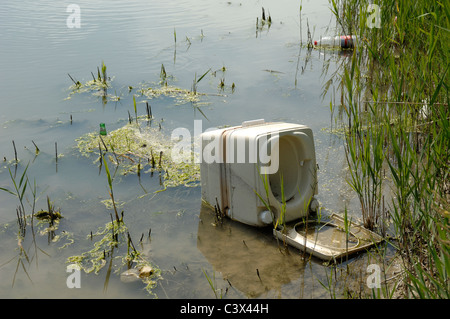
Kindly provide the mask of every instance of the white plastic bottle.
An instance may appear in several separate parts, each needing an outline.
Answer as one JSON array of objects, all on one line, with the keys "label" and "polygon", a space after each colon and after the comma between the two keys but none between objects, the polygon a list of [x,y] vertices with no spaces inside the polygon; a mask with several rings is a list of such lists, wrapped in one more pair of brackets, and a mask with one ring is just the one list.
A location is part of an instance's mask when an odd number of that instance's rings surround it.
[{"label": "white plastic bottle", "polygon": [[331,37],[327,36],[325,37],[321,37],[320,41],[314,41],[314,45],[316,46],[327,47],[332,47],[344,49],[353,49],[356,44],[356,36],[346,35],[342,35],[344,36],[339,36]]}]

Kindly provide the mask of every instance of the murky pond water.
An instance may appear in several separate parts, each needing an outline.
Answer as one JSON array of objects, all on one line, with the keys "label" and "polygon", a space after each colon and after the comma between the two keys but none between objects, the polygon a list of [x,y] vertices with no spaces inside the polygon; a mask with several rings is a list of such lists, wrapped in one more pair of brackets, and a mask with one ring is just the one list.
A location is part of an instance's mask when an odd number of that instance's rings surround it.
[{"label": "murky pond water", "polygon": [[[17,207],[19,197],[0,191],[0,297],[61,297],[152,298],[141,281],[126,283],[120,282],[120,262],[110,257],[112,273],[105,267],[97,273],[81,274],[81,289],[68,289],[67,258],[92,249],[93,242],[88,235],[111,221],[112,208],[103,203],[110,198],[106,175],[92,159],[81,156],[76,140],[85,134],[98,131],[100,123],[105,123],[109,132],[128,123],[129,112],[134,117],[133,95],[136,94],[138,115],[146,115],[144,100],[150,102],[153,116],[161,123],[161,131],[169,138],[173,129],[183,127],[194,133],[194,120],[201,120],[203,129],[228,125],[237,125],[246,120],[263,118],[267,121],[283,121],[308,125],[313,129],[319,170],[319,200],[324,207],[339,213],[346,205],[357,220],[357,206],[345,181],[346,168],[342,142],[338,136],[328,133],[333,121],[329,106],[330,96],[322,97],[325,83],[344,57],[331,53],[326,55],[300,47],[300,22],[298,1],[193,1],[75,1],[80,10],[80,28],[68,28],[67,19],[73,12],[65,11],[73,1],[6,1],[0,3],[0,157],[0,186],[13,190],[10,170],[18,183],[27,165],[28,186],[24,198],[25,214],[31,213],[33,185],[36,185],[36,210],[47,209],[47,195],[63,216],[52,235],[41,223],[32,230],[28,224],[24,240],[18,243]],[[216,288],[224,297],[307,298],[329,297],[319,280],[325,281],[325,267],[318,261],[303,262],[298,251],[282,253],[270,230],[256,229],[227,220],[220,228],[212,225],[213,212],[202,206],[200,188],[179,186],[162,191],[158,176],[143,172],[139,179],[136,173],[114,178],[114,193],[134,244],[145,252],[144,256],[161,270],[161,278],[153,291],[159,298],[215,298],[207,278],[215,282]],[[163,64],[169,84],[190,91],[194,80],[210,70],[197,84],[197,91],[206,94],[193,104],[168,95],[146,98],[138,94],[138,87],[157,85]],[[303,1],[301,38],[306,42],[306,21],[315,36],[325,33],[332,23],[327,1]],[[106,98],[89,92],[71,94],[72,78],[83,83],[92,80],[104,61],[110,83]],[[271,17],[273,24],[257,27],[262,6]],[[127,252],[126,242],[114,252],[119,255]],[[15,154],[13,140],[19,163],[14,165]]]}]

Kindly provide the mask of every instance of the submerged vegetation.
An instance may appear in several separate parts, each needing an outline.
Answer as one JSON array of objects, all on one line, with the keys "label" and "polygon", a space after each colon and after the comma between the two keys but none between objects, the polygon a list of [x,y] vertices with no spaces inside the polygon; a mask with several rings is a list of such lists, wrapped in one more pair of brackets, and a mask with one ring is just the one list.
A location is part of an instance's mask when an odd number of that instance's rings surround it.
[{"label": "submerged vegetation", "polygon": [[109,280],[112,271],[119,275],[126,267],[127,271],[136,270],[137,276],[145,285],[145,290],[151,294],[157,283],[160,278],[161,272],[155,265],[151,263],[148,256],[144,254],[142,250],[137,249],[132,241],[127,227],[122,218],[114,221],[111,217],[111,222],[107,223],[104,227],[100,227],[95,233],[91,233],[87,235],[87,239],[94,240],[94,238],[100,238],[93,243],[93,248],[78,255],[68,257],[67,262],[68,263],[77,265],[79,269],[87,273],[93,273],[98,274],[106,265],[107,273],[104,289],[106,291]]},{"label": "submerged vegetation", "polygon": [[331,102],[332,110],[339,109],[339,122],[345,129],[345,147],[349,169],[349,182],[359,199],[365,226],[391,238],[390,243],[396,247],[403,269],[403,276],[398,277],[396,286],[405,297],[436,298],[448,298],[450,294],[450,222],[450,110],[449,106],[450,44],[450,5],[448,1],[379,1],[381,24],[379,28],[370,26],[371,12],[367,10],[369,1],[331,0],[330,4],[337,21],[337,33],[356,35],[359,39],[351,57],[343,63],[341,76],[338,81],[340,97],[333,96]]},{"label": "submerged vegetation", "polygon": [[[130,234],[124,220],[123,210],[120,219],[117,209],[114,197],[113,186],[113,177],[111,176],[107,161],[103,158],[109,189],[109,193],[113,206],[115,215],[115,219],[111,216],[111,222],[107,223],[102,229],[101,226],[95,234],[91,232],[88,236],[92,242],[94,237],[103,237],[95,243],[92,249],[79,255],[72,256],[67,259],[68,263],[75,264],[80,270],[84,270],[87,273],[95,272],[97,274],[107,263],[108,257],[110,261],[107,270],[107,275],[104,286],[105,291],[108,285],[111,272],[115,266],[115,272],[120,272],[125,265],[127,267],[127,271],[134,270],[138,273],[137,277],[146,285],[145,288],[150,294],[156,285],[156,281],[160,278],[160,270],[149,261],[149,256],[145,256],[141,251],[137,250],[131,239]],[[127,246],[126,255],[123,248],[125,241]],[[117,259],[119,260],[119,267],[116,268],[117,263],[112,261]]]}]

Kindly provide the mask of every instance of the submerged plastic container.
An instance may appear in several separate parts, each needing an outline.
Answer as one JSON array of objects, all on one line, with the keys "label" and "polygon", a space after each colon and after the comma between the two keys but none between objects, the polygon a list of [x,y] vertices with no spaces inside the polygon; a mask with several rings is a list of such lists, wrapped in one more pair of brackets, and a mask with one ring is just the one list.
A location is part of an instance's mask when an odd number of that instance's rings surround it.
[{"label": "submerged plastic container", "polygon": [[325,37],[321,37],[320,41],[315,41],[314,44],[315,46],[328,47],[346,49],[351,49],[355,47],[357,39],[356,36],[352,35],[341,35],[343,36]]},{"label": "submerged plastic container", "polygon": [[[317,170],[313,134],[311,129],[304,125],[278,122],[272,123],[267,123],[262,120],[242,122],[242,125],[206,132],[201,135],[202,150],[201,173],[202,199],[212,206],[218,205],[221,211],[232,219],[253,226],[265,226],[273,223],[282,211],[283,202],[285,202],[285,218],[286,222],[298,219],[307,215],[309,211],[317,209],[318,203],[314,196],[317,194]],[[258,193],[270,206],[270,212],[259,197]],[[267,187],[263,186],[266,179]]]}]

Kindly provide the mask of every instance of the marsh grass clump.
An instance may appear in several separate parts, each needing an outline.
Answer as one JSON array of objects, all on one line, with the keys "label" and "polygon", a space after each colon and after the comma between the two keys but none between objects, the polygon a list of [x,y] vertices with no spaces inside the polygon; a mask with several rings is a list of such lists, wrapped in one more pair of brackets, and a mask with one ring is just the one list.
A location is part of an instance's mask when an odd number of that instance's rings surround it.
[{"label": "marsh grass clump", "polygon": [[[64,242],[60,249],[65,248],[73,243],[72,234],[68,232],[62,231],[58,232],[59,228],[59,222],[62,217],[59,209],[55,209],[54,205],[47,195],[47,211],[41,210],[35,213],[38,197],[36,180],[32,184],[29,180],[28,173],[29,164],[24,168],[20,177],[13,175],[9,168],[10,175],[13,186],[13,191],[6,187],[0,187],[1,190],[18,197],[19,204],[16,209],[17,221],[17,242],[18,254],[6,262],[0,264],[0,268],[17,259],[17,263],[14,274],[12,277],[12,286],[14,286],[16,278],[19,273],[19,269],[23,269],[24,273],[31,283],[33,283],[29,271],[31,266],[35,263],[38,268],[39,253],[49,256],[38,244],[38,235],[48,235],[48,244],[55,244],[59,242]],[[9,224],[1,225],[2,230],[7,230],[10,226]]]},{"label": "marsh grass clump", "polygon": [[161,64],[160,79],[160,84],[163,85],[167,86],[168,82],[167,81],[168,76],[165,69],[164,64]]},{"label": "marsh grass clump", "polygon": [[69,87],[70,92],[66,100],[71,98],[74,94],[90,93],[94,96],[101,97],[103,104],[107,104],[108,100],[113,101],[119,101],[120,97],[116,94],[108,94],[108,89],[110,89],[113,78],[109,77],[106,72],[107,68],[103,61],[101,67],[97,67],[97,76],[95,76],[93,72],[91,72],[92,80],[88,80],[83,83],[74,79],[69,73],[68,75],[71,80],[74,84]]},{"label": "marsh grass clump", "polygon": [[34,217],[38,219],[39,220],[44,220],[49,222],[49,224],[53,225],[55,221],[56,221],[62,218],[62,216],[60,212],[60,209],[56,209],[48,196],[47,197],[47,210],[42,210],[42,209],[34,214]]},{"label": "marsh grass clump", "polygon": [[266,13],[264,7],[262,7],[261,21],[257,16],[256,23],[256,31],[257,33],[263,31],[264,27],[267,26],[267,30],[271,28],[270,27],[272,23],[272,19],[269,12],[267,16],[266,17]]},{"label": "marsh grass clump", "polygon": [[335,16],[340,34],[356,35],[359,40],[350,59],[343,63],[339,87],[341,91],[340,104],[332,101],[332,109],[339,109],[341,123],[345,128],[345,146],[350,178],[349,183],[359,198],[365,226],[380,232],[389,232],[398,251],[404,271],[403,296],[408,297],[433,298],[448,298],[450,294],[449,269],[450,261],[449,227],[450,187],[449,181],[450,163],[450,110],[449,105],[450,43],[450,2],[406,1],[380,1],[381,28],[370,28],[367,23],[371,13],[366,11],[369,1],[330,0],[331,9]]},{"label": "marsh grass clump", "polygon": [[[209,102],[201,101],[202,97],[214,95],[219,96],[224,96],[216,93],[204,93],[198,91],[198,84],[211,70],[210,68],[199,77],[195,74],[191,90],[178,87],[168,82],[175,80],[175,77],[167,72],[163,63],[161,66],[158,83],[142,84],[137,87],[131,86],[127,86],[128,94],[134,89],[136,93],[133,99],[137,96],[142,96],[150,100],[151,99],[162,97],[169,97],[175,99],[175,105],[181,105],[189,103],[197,107],[210,104]],[[90,93],[94,96],[100,97],[104,105],[109,101],[113,101],[117,102],[122,100],[121,96],[114,89],[114,95],[107,92],[112,89],[111,83],[114,79],[106,75],[106,66],[102,61],[102,67],[97,67],[97,78],[91,71],[92,79],[82,83],[69,74],[68,75],[73,83],[69,88],[70,92],[66,100],[70,99],[75,94],[79,94]],[[223,71],[226,69],[222,67]],[[233,90],[234,92],[234,83]],[[136,107],[135,114],[136,115]]]}]

